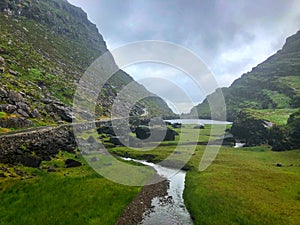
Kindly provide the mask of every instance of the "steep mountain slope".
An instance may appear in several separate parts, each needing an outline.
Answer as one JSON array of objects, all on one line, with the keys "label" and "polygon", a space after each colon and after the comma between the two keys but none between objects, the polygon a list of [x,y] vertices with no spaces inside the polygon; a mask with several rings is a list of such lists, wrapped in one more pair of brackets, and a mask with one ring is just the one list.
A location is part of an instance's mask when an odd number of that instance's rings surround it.
[{"label": "steep mountain slope", "polygon": [[[106,45],[96,26],[89,21],[85,12],[63,0],[2,0],[0,4],[0,74],[1,78],[0,83],[0,127],[20,127],[52,123],[61,120],[71,121],[72,117],[71,108],[75,88],[84,72],[94,60],[107,51]],[[96,111],[98,116],[109,115],[111,106],[119,90],[128,83],[133,82],[132,78],[120,69],[109,81],[102,90],[97,101]],[[174,115],[165,102],[158,97],[154,97],[155,101],[149,99],[141,101],[132,110],[132,114],[140,114],[144,112],[144,108],[153,115],[158,114],[167,116]],[[139,91],[150,94],[144,87],[136,83]],[[153,110],[149,109],[153,105],[157,105],[158,102],[160,107]],[[116,67],[112,59],[111,64]]]},{"label": "steep mountain slope", "polygon": [[[227,109],[227,116],[228,120],[233,120],[238,111],[244,108],[263,109],[272,109],[295,108],[300,107],[300,30],[296,34],[288,38],[282,49],[262,63],[252,69],[252,71],[242,75],[239,79],[235,80],[229,88],[223,88],[221,89],[224,95]],[[200,117],[210,118],[210,111],[207,97],[202,103],[192,109],[193,110],[197,110]],[[208,98],[212,97],[217,94],[213,93]]]}]

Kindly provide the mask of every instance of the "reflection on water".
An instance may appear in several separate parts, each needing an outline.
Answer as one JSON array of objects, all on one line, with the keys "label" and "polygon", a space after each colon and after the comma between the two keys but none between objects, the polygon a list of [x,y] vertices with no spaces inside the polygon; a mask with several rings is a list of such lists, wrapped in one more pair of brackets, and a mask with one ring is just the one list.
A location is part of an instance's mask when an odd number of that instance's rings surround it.
[{"label": "reflection on water", "polygon": [[225,121],[208,120],[206,119],[175,119],[171,120],[164,120],[172,123],[192,124],[232,124],[231,122]]}]

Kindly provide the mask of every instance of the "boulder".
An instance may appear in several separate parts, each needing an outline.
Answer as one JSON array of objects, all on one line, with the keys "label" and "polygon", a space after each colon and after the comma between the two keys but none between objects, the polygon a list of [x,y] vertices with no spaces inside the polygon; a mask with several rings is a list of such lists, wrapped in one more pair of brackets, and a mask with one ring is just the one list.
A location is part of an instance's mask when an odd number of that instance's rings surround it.
[{"label": "boulder", "polygon": [[4,104],[0,105],[0,111],[5,112],[9,114],[10,114],[14,113],[17,109],[17,106],[9,104]]},{"label": "boulder", "polygon": [[30,112],[30,117],[35,118],[39,117],[40,115],[38,110],[36,109],[34,109],[34,110]]},{"label": "boulder", "polygon": [[95,157],[93,157],[89,160],[92,162],[100,161],[99,160],[99,158]]},{"label": "boulder", "polygon": [[48,166],[47,172],[56,172],[56,168],[54,166],[50,166],[49,168]]},{"label": "boulder", "polygon": [[111,136],[113,137],[110,137],[109,142],[116,145],[123,145],[123,143],[119,140],[123,138],[124,140],[124,137],[115,136]]},{"label": "boulder", "polygon": [[30,167],[37,168],[39,167],[42,161],[40,157],[34,156],[25,156],[27,157],[23,157],[21,160],[22,165]]},{"label": "boulder", "polygon": [[[17,104],[16,102],[17,107],[22,110],[24,111],[28,114],[30,114],[30,109],[27,104],[22,102],[18,102]],[[23,94],[21,93],[20,93],[21,95]]]},{"label": "boulder", "polygon": [[91,144],[96,142],[95,138],[92,136],[90,136],[87,140],[88,143],[92,143]]},{"label": "boulder", "polygon": [[136,135],[137,138],[143,140],[144,140],[150,137],[151,133],[149,127],[145,126],[140,126],[138,127],[137,127],[135,131]]},{"label": "boulder", "polygon": [[181,128],[182,127],[182,123],[173,123],[172,126],[174,128]]},{"label": "boulder", "polygon": [[231,133],[233,134],[234,138],[240,140],[244,140],[246,144],[246,146],[254,146],[268,143],[269,136],[270,130],[273,124],[268,121],[264,119],[262,114],[256,112],[249,109],[243,109],[236,117],[233,122],[230,132]]},{"label": "boulder", "polygon": [[8,96],[9,102],[13,103],[20,102],[24,102],[24,100],[23,96],[19,93],[15,91],[9,91]]},{"label": "boulder", "polygon": [[4,89],[0,87],[0,98],[7,98],[8,96],[8,92]]},{"label": "boulder", "polygon": [[46,111],[51,114],[52,113],[56,114],[57,115],[63,120],[67,122],[72,122],[75,118],[74,116],[71,108],[66,106],[62,103],[58,102],[51,102],[53,103],[49,103],[46,107]]},{"label": "boulder", "polygon": [[10,69],[8,72],[12,75],[17,76],[19,73],[16,71]]},{"label": "boulder", "polygon": [[7,128],[19,128],[30,127],[34,125],[31,121],[24,118],[12,117],[10,117],[6,119],[0,119],[0,127]]},{"label": "boulder", "polygon": [[17,113],[23,117],[28,118],[30,117],[24,110],[20,109],[19,110],[18,108]]},{"label": "boulder", "polygon": [[0,65],[3,65],[5,63],[5,59],[1,56],[0,57]]},{"label": "boulder", "polygon": [[67,159],[65,162],[66,168],[77,167],[82,166],[82,163],[78,161],[71,159]]},{"label": "boulder", "polygon": [[205,128],[203,124],[201,124],[194,126],[194,129],[204,129]]}]

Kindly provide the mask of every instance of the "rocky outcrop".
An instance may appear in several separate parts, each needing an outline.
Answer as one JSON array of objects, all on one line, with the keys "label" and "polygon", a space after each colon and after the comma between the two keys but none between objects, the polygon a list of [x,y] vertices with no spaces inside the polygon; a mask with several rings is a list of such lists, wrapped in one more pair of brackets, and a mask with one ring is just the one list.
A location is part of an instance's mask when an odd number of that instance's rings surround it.
[{"label": "rocky outcrop", "polygon": [[60,149],[64,150],[73,151],[76,145],[71,125],[65,125],[57,127],[47,127],[38,129],[31,131],[26,131],[18,133],[14,133],[5,135],[0,135],[0,162],[5,163],[9,163],[13,164],[22,163],[26,165],[34,161],[31,156],[35,155],[34,156],[42,160],[46,160],[54,156],[58,153]]},{"label": "rocky outcrop", "polygon": [[246,143],[246,146],[253,146],[263,144],[267,144],[268,142],[270,129],[273,125],[271,122],[267,121],[258,113],[248,109],[244,109],[237,115],[233,123],[230,131],[234,136],[237,139]]}]

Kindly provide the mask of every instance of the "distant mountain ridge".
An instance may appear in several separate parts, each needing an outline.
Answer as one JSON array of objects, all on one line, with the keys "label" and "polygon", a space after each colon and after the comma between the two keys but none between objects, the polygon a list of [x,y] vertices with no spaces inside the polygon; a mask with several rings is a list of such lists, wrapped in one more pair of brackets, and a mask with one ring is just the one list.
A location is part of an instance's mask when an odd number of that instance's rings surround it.
[{"label": "distant mountain ridge", "polygon": [[288,38],[282,49],[254,68],[249,72],[244,74],[239,78],[233,82],[231,86],[227,88],[222,88],[217,90],[206,98],[203,102],[192,109],[197,111],[200,118],[210,118],[210,110],[208,102],[208,98],[213,98],[218,91],[222,91],[225,99],[227,109],[227,119],[232,121],[239,111],[244,108],[261,109],[272,109],[295,108],[300,108],[300,30],[297,33]]},{"label": "distant mountain ridge", "polygon": [[[7,119],[19,118],[24,122],[29,126],[55,122],[62,120],[70,121],[72,116],[70,107],[73,100],[73,95],[79,80],[90,64],[101,55],[108,51],[104,40],[96,26],[89,21],[85,12],[63,0],[2,0],[0,4],[0,73],[1,77],[0,104],[0,112],[2,112],[2,121],[6,120],[2,125],[7,124]],[[128,74],[120,70],[107,82],[99,95],[96,106],[97,116],[108,116],[117,93],[126,85],[134,81]],[[144,113],[144,107],[153,116],[157,115],[174,116],[172,111],[162,99],[156,96],[139,102],[132,110],[132,114],[138,115]],[[152,95],[141,85],[135,83],[138,91]],[[116,66],[112,59],[111,65]]]}]

